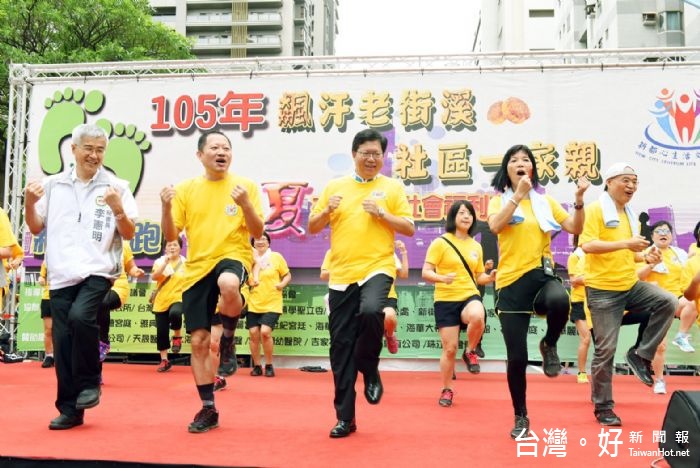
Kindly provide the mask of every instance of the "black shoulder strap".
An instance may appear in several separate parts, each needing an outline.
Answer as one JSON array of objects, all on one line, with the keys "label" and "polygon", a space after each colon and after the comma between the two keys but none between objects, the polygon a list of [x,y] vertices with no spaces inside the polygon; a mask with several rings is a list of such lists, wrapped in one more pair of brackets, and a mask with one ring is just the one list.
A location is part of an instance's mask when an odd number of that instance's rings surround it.
[{"label": "black shoulder strap", "polygon": [[470,277],[474,283],[477,287],[478,289],[478,286],[475,279],[473,274],[468,264],[456,246],[444,236],[440,236],[441,239],[448,243],[457,254],[462,262]]}]

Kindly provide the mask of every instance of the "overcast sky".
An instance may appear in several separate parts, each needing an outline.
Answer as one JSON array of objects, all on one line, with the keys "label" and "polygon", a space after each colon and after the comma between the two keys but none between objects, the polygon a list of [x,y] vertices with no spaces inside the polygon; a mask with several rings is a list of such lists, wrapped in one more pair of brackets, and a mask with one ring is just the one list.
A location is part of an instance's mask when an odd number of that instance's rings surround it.
[{"label": "overcast sky", "polygon": [[336,39],[336,55],[347,56],[383,55],[442,54],[470,53],[472,47],[474,30],[478,21],[479,0],[428,0],[427,2],[406,0],[340,0],[339,13],[339,33]]}]

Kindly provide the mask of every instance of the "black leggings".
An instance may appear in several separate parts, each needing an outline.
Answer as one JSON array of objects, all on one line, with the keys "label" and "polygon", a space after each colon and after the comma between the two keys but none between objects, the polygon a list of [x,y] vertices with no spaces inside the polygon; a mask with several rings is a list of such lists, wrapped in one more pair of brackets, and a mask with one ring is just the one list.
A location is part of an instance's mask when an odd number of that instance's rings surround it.
[{"label": "black leggings", "polygon": [[109,335],[110,325],[110,312],[122,306],[121,301],[118,295],[115,291],[110,289],[105,296],[98,310],[97,318],[97,322],[99,329],[99,341],[106,343],[110,343]]},{"label": "black leggings", "polygon": [[172,303],[167,311],[161,312],[154,312],[157,331],[157,347],[158,351],[166,350],[170,348],[169,330],[180,330],[182,327],[182,315],[183,311],[181,302]]},{"label": "black leggings", "polygon": [[[526,399],[526,369],[528,361],[527,338],[531,314],[518,312],[512,313],[501,312],[499,317],[507,351],[507,378],[515,415],[527,416]],[[544,340],[549,346],[555,346],[568,318],[570,307],[569,297],[563,286],[557,281],[548,281],[540,290],[536,297],[534,308],[538,313],[547,315],[547,329]]]}]

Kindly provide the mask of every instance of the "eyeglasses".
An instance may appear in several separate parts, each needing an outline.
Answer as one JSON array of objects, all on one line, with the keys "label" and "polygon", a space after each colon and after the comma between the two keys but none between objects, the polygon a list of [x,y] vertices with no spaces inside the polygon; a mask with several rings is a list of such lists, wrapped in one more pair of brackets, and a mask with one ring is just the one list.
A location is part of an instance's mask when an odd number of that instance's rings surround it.
[{"label": "eyeglasses", "polygon": [[655,234],[662,235],[667,235],[671,234],[671,230],[667,228],[658,228],[653,231]]},{"label": "eyeglasses", "polygon": [[99,155],[101,155],[105,153],[105,148],[103,147],[83,146],[81,144],[80,148],[84,151],[89,154],[95,153]]},{"label": "eyeglasses", "polygon": [[360,155],[364,158],[371,158],[376,159],[378,160],[383,158],[383,153],[375,152],[356,151],[356,153]]}]

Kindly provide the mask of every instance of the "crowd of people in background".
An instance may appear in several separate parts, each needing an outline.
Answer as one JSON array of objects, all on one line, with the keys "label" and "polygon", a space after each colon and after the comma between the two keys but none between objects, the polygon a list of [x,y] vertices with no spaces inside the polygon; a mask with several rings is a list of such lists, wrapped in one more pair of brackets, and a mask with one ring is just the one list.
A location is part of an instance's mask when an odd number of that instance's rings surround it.
[{"label": "crowd of people in background", "polygon": [[[570,212],[540,188],[535,157],[526,145],[514,145],[506,151],[491,184],[496,193],[490,200],[486,222],[498,239],[499,259],[486,259],[476,236],[477,214],[470,201],[457,201],[447,210],[443,234],[432,241],[424,258],[421,277],[434,285],[434,320],[441,341],[439,406],[452,407],[455,393],[453,383],[461,330],[468,336],[462,357],[470,374],[478,374],[486,314],[481,292],[485,284],[495,283],[495,306],[506,348],[506,379],[515,415],[510,435],[514,440],[530,432],[526,400],[527,336],[533,314],[546,318],[546,332],[539,342],[543,374],[553,379],[562,371],[556,344],[568,321],[574,323],[580,339],[577,352],[578,384],[590,384],[595,420],[603,426],[620,426],[622,420],[613,410],[612,373],[620,326],[639,323],[636,343],[624,355],[631,371],[657,394],[665,394],[664,366],[667,333],[675,316],[681,322],[671,343],[685,353],[696,352],[689,340],[700,302],[700,222],[694,229],[695,242],[687,253],[673,245],[672,223],[662,220],[651,226],[651,241],[640,235],[638,218],[629,205],[638,187],[638,175],[629,163],[615,163],[604,172],[604,190],[596,201],[584,205],[589,180],[577,180]],[[201,134],[195,151],[204,174],[161,189],[163,255],[154,262],[150,276],[155,287],[149,300],[155,319],[159,374],[172,370],[169,354],[181,353],[185,333],[189,334],[193,379],[202,405],[187,428],[190,433],[206,432],[220,425],[214,394],[237,369],[235,334],[239,319],[245,318],[251,361],[251,376],[275,377],[273,333],[283,311],[283,291],[293,278],[284,256],[271,249],[272,240],[264,228],[260,193],[254,181],[229,171],[232,160],[231,142],[224,133],[213,131]],[[134,234],[138,208],[126,181],[114,177],[102,164],[109,137],[95,125],[80,125],[73,131],[71,148],[76,165],[62,173],[25,185],[25,220],[34,235],[46,230],[46,256],[39,275],[45,353],[41,368],[56,368],[58,416],[50,421],[49,430],[69,429],[84,424],[85,410],[100,404],[103,362],[110,350],[110,313],[126,303],[129,293],[128,276],[139,279],[146,273],[136,265],[128,241]],[[330,228],[330,247],[323,261],[320,278],[328,283],[327,301],[336,422],[328,436],[345,438],[357,430],[355,382],[362,373],[365,400],[377,405],[385,392],[378,366],[384,341],[390,354],[399,352],[396,279],[409,276],[408,249],[395,235],[410,237],[416,232],[403,184],[381,174],[388,140],[376,130],[362,130],[352,140],[353,173],[329,182],[312,208],[307,229],[311,235]],[[568,260],[570,292],[556,270],[551,249],[552,235],[562,230],[574,235],[573,251]],[[8,270],[20,266],[22,253],[5,212],[0,210],[0,257]],[[594,347],[588,382],[587,363],[590,345]],[[186,257],[182,255],[184,232],[187,244]]]}]

